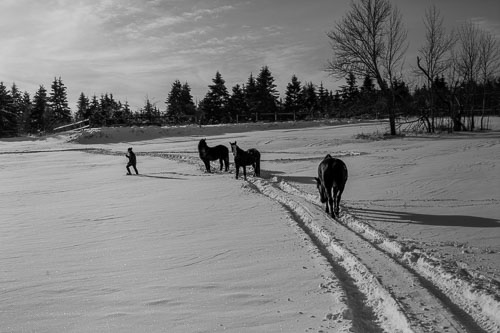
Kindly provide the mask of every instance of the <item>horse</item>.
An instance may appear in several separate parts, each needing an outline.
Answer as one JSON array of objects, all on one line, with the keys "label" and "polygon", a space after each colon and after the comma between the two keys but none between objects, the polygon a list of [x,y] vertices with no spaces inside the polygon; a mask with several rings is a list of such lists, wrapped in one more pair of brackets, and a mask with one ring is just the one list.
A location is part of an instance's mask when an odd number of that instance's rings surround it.
[{"label": "horse", "polygon": [[206,142],[206,139],[200,139],[198,146],[199,155],[201,159],[204,163],[207,171],[209,173],[211,172],[210,167],[210,161],[219,160],[220,164],[220,171],[222,171],[224,163],[226,173],[228,171],[229,165],[229,150],[226,146],[222,145],[218,145],[214,147],[209,147]]},{"label": "horse", "polygon": [[249,149],[245,151],[238,147],[235,140],[235,143],[230,142],[232,152],[234,156],[234,160],[236,171],[236,179],[238,179],[239,172],[239,168],[242,167],[243,171],[244,178],[246,181],[246,166],[252,165],[254,170],[254,175],[260,177],[260,160],[261,154],[257,149],[253,148]]},{"label": "horse", "polygon": [[339,215],[339,206],[341,198],[348,176],[348,171],[345,163],[341,160],[333,157],[328,153],[318,166],[318,177],[315,177],[316,183],[320,196],[321,203],[326,203],[326,213],[330,213],[333,218]]}]

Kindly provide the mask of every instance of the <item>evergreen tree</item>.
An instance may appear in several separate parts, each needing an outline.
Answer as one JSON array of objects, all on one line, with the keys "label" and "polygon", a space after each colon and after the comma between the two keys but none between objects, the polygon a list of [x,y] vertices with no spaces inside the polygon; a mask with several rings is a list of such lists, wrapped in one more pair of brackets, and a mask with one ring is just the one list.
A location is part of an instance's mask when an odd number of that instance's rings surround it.
[{"label": "evergreen tree", "polygon": [[12,111],[13,105],[13,100],[11,95],[6,86],[0,81],[0,137],[11,136],[15,136],[17,133],[17,118],[16,114]]},{"label": "evergreen tree", "polygon": [[273,113],[277,111],[278,99],[278,93],[276,89],[276,85],[274,83],[274,79],[268,66],[263,66],[256,80],[256,89],[258,105],[258,113],[260,112]]},{"label": "evergreen tree", "polygon": [[226,113],[229,99],[229,95],[226,87],[225,82],[220,73],[217,71],[215,78],[212,80],[213,84],[209,86],[209,90],[204,98],[200,104],[206,120],[209,123],[214,123],[225,122],[229,120],[229,117]]},{"label": "evergreen tree", "polygon": [[90,126],[94,127],[98,127],[103,125],[102,119],[101,118],[100,105],[96,95],[93,95],[93,96],[90,102],[89,109],[89,113],[90,117],[89,118]]},{"label": "evergreen tree", "polygon": [[22,117],[21,115],[22,122],[21,120],[22,131],[25,132],[30,132],[30,119],[33,106],[31,100],[30,96],[28,92],[24,92],[22,96],[21,103]]},{"label": "evergreen tree", "polygon": [[173,84],[169,93],[166,101],[167,107],[166,115],[170,122],[177,123],[181,122],[183,118],[195,116],[196,110],[191,93],[191,89],[188,83],[181,84],[180,80],[175,80]]},{"label": "evergreen tree", "polygon": [[301,95],[302,88],[301,83],[295,75],[293,75],[290,83],[288,83],[285,94],[285,101],[284,106],[285,112],[289,113],[293,113],[293,119],[296,120],[297,114],[302,107],[302,93]]},{"label": "evergreen tree", "polygon": [[357,105],[360,114],[370,115],[377,114],[379,110],[377,108],[377,97],[378,99],[377,92],[373,80],[369,75],[365,75],[362,85],[359,90]]},{"label": "evergreen tree", "polygon": [[346,79],[347,85],[341,86],[340,95],[342,101],[341,106],[345,117],[350,117],[353,115],[352,112],[357,110],[356,107],[359,90],[357,84],[355,75],[350,71]]},{"label": "evergreen tree", "polygon": [[151,103],[148,97],[146,97],[145,105],[141,111],[141,114],[143,118],[144,119],[150,124],[159,123],[159,111],[156,106]]},{"label": "evergreen tree", "polygon": [[49,122],[51,128],[63,125],[71,122],[71,112],[68,106],[67,95],[66,88],[62,82],[61,77],[55,78],[51,86],[51,91],[49,101],[51,108],[52,113]]},{"label": "evergreen tree", "polygon": [[228,106],[229,112],[231,117],[230,122],[238,121],[242,121],[246,120],[249,116],[249,110],[248,106],[246,102],[246,98],[244,88],[237,84],[232,88],[232,94],[229,99]]},{"label": "evergreen tree", "polygon": [[82,92],[79,97],[78,102],[77,100],[77,105],[76,120],[82,120],[90,118],[90,107],[89,109],[90,103],[88,96],[87,98],[83,92]]},{"label": "evergreen tree", "polygon": [[129,125],[132,120],[132,112],[128,103],[128,101],[125,101],[125,103],[122,107],[122,122]]},{"label": "evergreen tree", "polygon": [[104,93],[106,94],[101,95],[99,102],[99,109],[98,107],[99,112],[97,116],[99,119],[100,126],[105,126],[112,125],[115,112],[120,111],[120,106],[118,102],[114,99],[113,94]]},{"label": "evergreen tree", "polygon": [[20,91],[15,83],[13,83],[11,89],[12,104],[11,108],[12,118],[11,124],[15,132],[12,134],[18,135],[22,129],[23,110],[22,107],[22,95]]},{"label": "evergreen tree", "polygon": [[318,97],[318,108],[321,113],[325,116],[329,115],[332,113],[333,109],[333,101],[331,97],[330,92],[326,89],[324,88],[323,83],[322,81],[319,86],[317,95]]},{"label": "evergreen tree", "polygon": [[166,101],[167,108],[166,113],[167,117],[169,121],[175,123],[179,123],[183,113],[182,110],[182,85],[179,80],[175,80],[172,85]]},{"label": "evergreen tree", "polygon": [[311,82],[305,84],[302,90],[301,94],[302,96],[303,106],[308,113],[311,118],[314,116],[314,112],[316,109],[318,104],[318,100],[316,92],[316,88],[314,84]]},{"label": "evergreen tree", "polygon": [[38,133],[46,130],[46,114],[49,108],[49,105],[46,88],[41,84],[39,88],[35,94],[33,100],[33,106],[30,118],[29,129],[30,133]]},{"label": "evergreen tree", "polygon": [[186,82],[182,85],[181,94],[181,100],[182,110],[183,114],[189,117],[192,117],[196,115],[196,109],[191,92],[191,88],[187,82]]},{"label": "evergreen tree", "polygon": [[247,81],[247,83],[244,89],[245,94],[245,98],[248,109],[251,115],[255,115],[254,121],[256,121],[258,118],[257,114],[259,105],[259,101],[256,81],[252,73],[251,73]]}]

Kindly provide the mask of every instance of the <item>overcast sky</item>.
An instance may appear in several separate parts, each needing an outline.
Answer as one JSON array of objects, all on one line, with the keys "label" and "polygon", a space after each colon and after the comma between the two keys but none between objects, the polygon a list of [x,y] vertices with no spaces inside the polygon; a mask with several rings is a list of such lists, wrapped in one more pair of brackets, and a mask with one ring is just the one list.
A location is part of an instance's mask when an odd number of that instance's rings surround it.
[{"label": "overcast sky", "polygon": [[[220,71],[229,91],[236,84],[245,84],[251,72],[256,76],[264,65],[269,67],[282,96],[293,73],[303,82],[323,83],[326,88],[334,90],[345,81],[337,82],[324,71],[325,65],[332,55],[326,34],[349,8],[350,0],[99,0],[0,0],[0,79],[9,89],[13,82],[23,91],[28,91],[32,97],[41,84],[49,90],[54,77],[60,77],[67,88],[70,106],[75,112],[78,95],[82,92],[88,96],[112,93],[117,100],[128,101],[133,110],[143,107],[146,96],[161,109],[165,109],[165,101],[174,79],[189,83],[195,100],[203,99],[216,72]],[[443,0],[429,1],[399,0],[394,2],[401,11],[408,30],[410,46],[406,61],[408,65],[415,65],[416,50],[422,46],[424,36],[423,21],[425,10],[432,2],[436,5],[445,19],[445,25],[450,29],[470,19],[500,37],[500,0]]]}]

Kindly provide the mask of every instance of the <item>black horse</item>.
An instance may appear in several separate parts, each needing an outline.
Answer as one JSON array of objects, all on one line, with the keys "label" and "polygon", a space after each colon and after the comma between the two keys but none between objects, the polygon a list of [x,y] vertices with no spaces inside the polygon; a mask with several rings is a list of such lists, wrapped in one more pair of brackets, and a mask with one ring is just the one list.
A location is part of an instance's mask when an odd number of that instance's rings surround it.
[{"label": "black horse", "polygon": [[234,160],[236,171],[236,179],[238,179],[239,172],[239,168],[242,167],[243,171],[244,178],[246,181],[246,166],[251,165],[254,169],[254,175],[260,177],[260,153],[257,149],[253,148],[249,149],[245,151],[238,147],[235,140],[235,143],[230,142],[232,152],[234,156]]},{"label": "black horse", "polygon": [[226,146],[222,145],[218,145],[214,147],[209,147],[206,142],[206,139],[201,139],[198,145],[199,156],[204,163],[206,168],[206,171],[210,173],[211,172],[210,167],[210,161],[219,160],[220,164],[220,170],[222,171],[224,163],[226,173],[228,171],[229,165],[229,150]]},{"label": "black horse", "polygon": [[339,206],[342,194],[348,177],[348,173],[346,165],[342,160],[335,158],[328,154],[318,166],[318,178],[315,177],[320,196],[321,203],[326,203],[326,213],[331,213],[331,217],[339,216]]}]

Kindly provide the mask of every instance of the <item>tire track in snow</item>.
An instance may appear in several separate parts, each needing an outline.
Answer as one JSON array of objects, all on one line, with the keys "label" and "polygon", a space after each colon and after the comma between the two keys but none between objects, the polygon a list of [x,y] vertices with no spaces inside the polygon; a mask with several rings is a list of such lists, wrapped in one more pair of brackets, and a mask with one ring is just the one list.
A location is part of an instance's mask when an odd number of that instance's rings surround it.
[{"label": "tire track in snow", "polygon": [[[467,273],[460,275],[460,270],[453,266],[449,267],[438,260],[416,248],[410,248],[388,237],[345,211],[338,222],[355,233],[380,250],[386,253],[415,276],[426,289],[436,298],[442,301],[449,310],[469,332],[500,332],[500,301],[494,290],[487,289],[491,284],[486,281],[473,281]],[[285,181],[281,181],[277,186],[286,193],[302,198],[312,204],[319,205],[317,197],[296,188]]]},{"label": "tire track in snow", "polygon": [[[389,256],[362,238],[357,234],[334,220],[324,213],[322,208],[298,196],[283,191],[278,184],[259,179],[252,178],[251,182],[260,192],[293,211],[297,217],[298,222],[306,226],[305,230],[315,242],[318,247],[325,248],[332,261],[352,278],[357,289],[362,295],[357,298],[361,297],[374,314],[376,324],[385,332],[431,332],[437,330],[441,332],[465,332],[460,323],[454,318],[453,314],[420,283],[419,279]],[[350,286],[345,285],[346,293],[350,293]],[[356,331],[363,332],[365,328],[357,327]],[[352,308],[353,313],[358,313],[360,309]],[[441,323],[441,327],[436,327],[435,321]],[[362,321],[369,318],[361,318]]]}]

